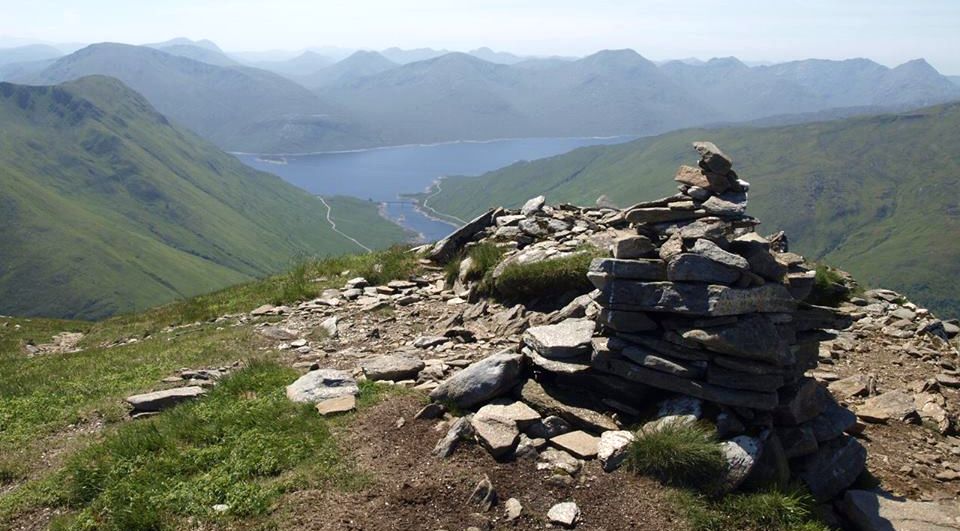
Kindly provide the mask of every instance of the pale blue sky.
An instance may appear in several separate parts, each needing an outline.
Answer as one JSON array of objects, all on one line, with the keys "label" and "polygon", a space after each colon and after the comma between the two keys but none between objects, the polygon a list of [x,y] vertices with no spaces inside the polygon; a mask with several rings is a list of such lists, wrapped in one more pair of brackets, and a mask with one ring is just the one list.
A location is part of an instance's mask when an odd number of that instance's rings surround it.
[{"label": "pale blue sky", "polygon": [[359,48],[428,47],[464,50],[484,46],[527,54],[583,55],[604,48],[633,48],[651,59],[734,55],[743,59],[779,61],[812,57],[829,58],[868,57],[890,66],[922,56],[945,74],[960,74],[960,0],[811,0],[801,1],[751,0],[630,0],[484,0],[347,0],[335,1],[297,0],[84,0],[0,0],[0,43],[12,43],[14,38],[62,42],[155,42],[178,36],[212,39],[227,50],[300,49],[313,46],[334,45]]}]

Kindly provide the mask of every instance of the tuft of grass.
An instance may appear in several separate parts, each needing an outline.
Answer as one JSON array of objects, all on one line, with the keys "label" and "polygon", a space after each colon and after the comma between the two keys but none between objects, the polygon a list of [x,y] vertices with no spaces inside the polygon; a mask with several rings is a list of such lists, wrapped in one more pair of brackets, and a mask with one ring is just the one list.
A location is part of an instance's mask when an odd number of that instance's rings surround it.
[{"label": "tuft of grass", "polygon": [[512,264],[506,267],[497,279],[486,278],[482,291],[508,301],[529,300],[547,295],[558,295],[572,291],[587,293],[594,288],[586,276],[591,261],[596,257],[606,255],[598,249],[591,247],[566,257],[525,264]]},{"label": "tuft of grass", "polygon": [[628,457],[628,467],[638,473],[652,476],[666,484],[696,488],[705,492],[715,492],[725,477],[727,465],[717,441],[715,429],[705,424],[692,424],[668,423],[658,431],[638,432],[635,440],[630,447]]},{"label": "tuft of grass", "polygon": [[733,529],[748,531],[827,531],[829,527],[818,521],[814,512],[815,502],[809,494],[800,488],[792,488],[784,490],[772,490],[748,493],[738,493],[730,494],[720,499],[712,499],[685,490],[676,490],[672,493],[671,502],[686,519],[693,531],[722,531]]},{"label": "tuft of grass", "polygon": [[[284,395],[284,386],[297,377],[295,372],[272,363],[256,362],[224,380],[203,399],[177,407],[151,419],[128,423],[71,458],[65,468],[65,503],[78,511],[70,529],[156,530],[174,528],[190,517],[202,520],[226,520],[266,515],[281,494],[308,479],[321,483],[350,484],[352,472],[342,463],[326,419],[319,418],[311,405],[291,403]],[[377,389],[365,389],[363,400],[371,401]],[[230,507],[225,513],[217,513],[212,506],[222,504]]]},{"label": "tuft of grass", "polygon": [[[483,279],[492,269],[498,265],[505,251],[495,244],[488,242],[482,242],[471,247],[466,251],[465,256],[471,259],[470,269],[465,274],[465,279],[474,281]],[[445,280],[447,284],[453,284],[461,273],[460,269],[460,265],[464,257],[462,255],[450,261],[445,265]]]},{"label": "tuft of grass", "polygon": [[15,461],[7,456],[0,456],[0,486],[18,481],[25,477],[24,465]]},{"label": "tuft of grass", "polygon": [[841,303],[849,299],[851,291],[847,286],[845,282],[844,277],[835,270],[825,265],[821,264],[816,267],[816,274],[813,288],[810,295],[807,297],[807,301],[813,304],[825,306],[837,306]]}]

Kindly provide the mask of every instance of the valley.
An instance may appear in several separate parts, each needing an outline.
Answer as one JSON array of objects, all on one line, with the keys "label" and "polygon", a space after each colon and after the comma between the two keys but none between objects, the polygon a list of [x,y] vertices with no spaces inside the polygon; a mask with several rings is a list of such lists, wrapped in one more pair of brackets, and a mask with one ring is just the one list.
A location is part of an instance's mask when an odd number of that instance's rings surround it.
[{"label": "valley", "polygon": [[422,193],[438,179],[450,175],[477,175],[523,160],[529,161],[560,154],[579,147],[625,142],[631,138],[542,138],[506,139],[478,142],[450,142],[428,145],[409,145],[363,150],[291,155],[259,155],[243,153],[234,154],[239,160],[255,169],[277,175],[289,183],[316,195],[327,196],[347,196],[382,204],[384,216],[416,234],[419,242],[435,241],[449,234],[457,226],[437,216],[424,214],[408,196]]}]

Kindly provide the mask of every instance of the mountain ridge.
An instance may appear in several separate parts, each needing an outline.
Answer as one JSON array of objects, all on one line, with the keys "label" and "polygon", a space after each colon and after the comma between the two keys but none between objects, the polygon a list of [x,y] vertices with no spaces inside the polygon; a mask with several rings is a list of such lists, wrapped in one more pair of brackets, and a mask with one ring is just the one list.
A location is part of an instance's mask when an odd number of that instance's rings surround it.
[{"label": "mountain ridge", "polygon": [[[208,291],[284,269],[298,254],[336,254],[357,250],[356,244],[331,230],[320,201],[274,176],[252,170],[195,135],[177,128],[142,97],[111,77],[91,76],[57,86],[29,86],[0,83],[0,116],[5,124],[0,136],[0,252],[8,258],[0,268],[0,313],[97,318]],[[404,238],[402,229],[378,217],[375,206],[356,200],[335,201],[338,215],[364,222],[371,230],[369,244],[379,246]]]}]

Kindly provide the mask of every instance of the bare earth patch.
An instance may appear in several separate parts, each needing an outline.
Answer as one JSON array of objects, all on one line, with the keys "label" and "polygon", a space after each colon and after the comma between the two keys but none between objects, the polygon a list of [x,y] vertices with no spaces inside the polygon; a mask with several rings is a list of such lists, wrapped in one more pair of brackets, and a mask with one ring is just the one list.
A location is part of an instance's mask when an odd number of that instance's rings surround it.
[{"label": "bare earth patch", "polygon": [[[582,518],[578,530],[685,529],[685,523],[666,503],[666,491],[655,482],[623,471],[605,474],[595,460],[587,462],[576,485],[558,486],[544,483],[549,471],[537,471],[534,461],[497,462],[484,450],[471,443],[463,443],[451,458],[441,460],[431,455],[432,448],[445,432],[434,429],[439,421],[413,420],[413,416],[423,404],[416,397],[408,395],[391,398],[361,413],[341,434],[342,446],[357,463],[360,470],[371,475],[371,483],[360,492],[348,493],[315,490],[298,492],[286,496],[277,514],[282,529],[343,530],[462,530],[472,526],[482,529],[547,529],[546,512],[556,503],[573,500],[580,507]],[[485,513],[467,501],[476,483],[487,474],[501,501]],[[523,516],[511,522],[506,520],[504,502],[511,497],[518,499],[523,506]],[[399,418],[406,419],[401,428],[396,427]]]}]

